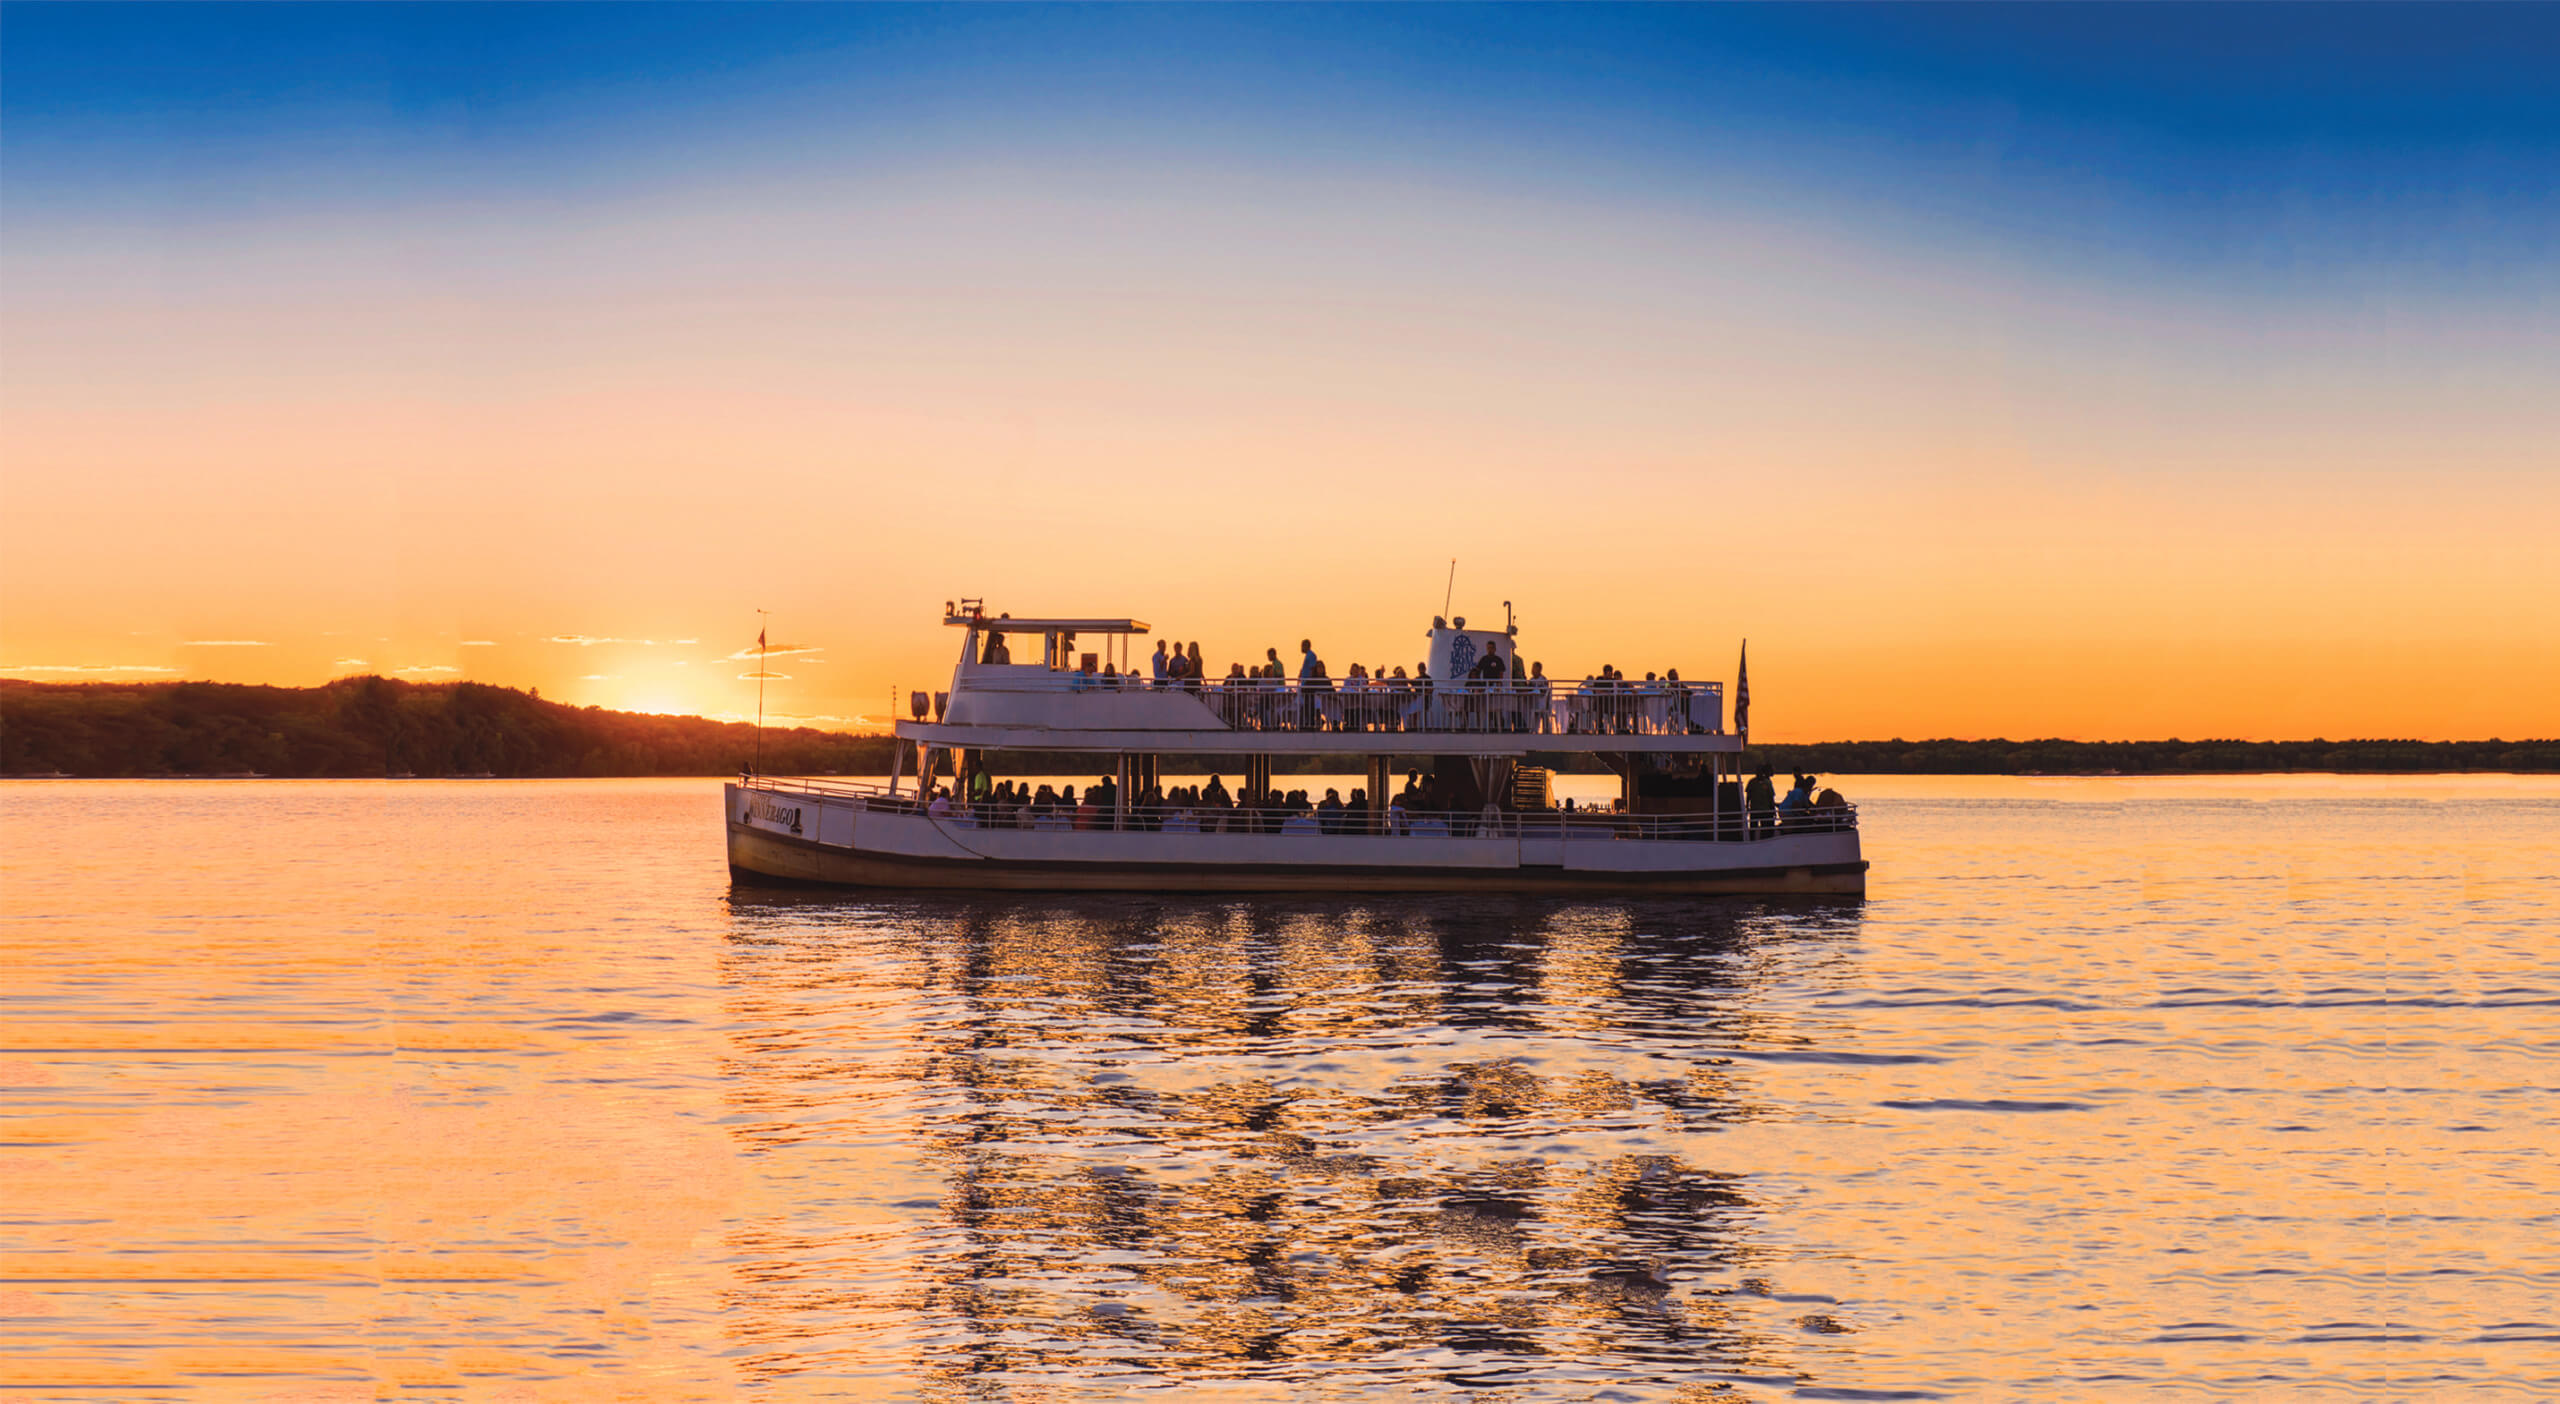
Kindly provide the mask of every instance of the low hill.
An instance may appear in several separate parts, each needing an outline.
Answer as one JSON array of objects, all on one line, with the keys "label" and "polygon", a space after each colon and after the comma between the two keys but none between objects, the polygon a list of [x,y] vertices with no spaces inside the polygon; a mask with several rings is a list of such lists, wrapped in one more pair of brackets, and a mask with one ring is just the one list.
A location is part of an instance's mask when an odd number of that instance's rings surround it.
[{"label": "low hill", "polygon": [[[486,773],[506,777],[734,775],[757,749],[753,725],[566,706],[524,691],[475,683],[413,684],[372,676],[342,679],[318,688],[290,688],[197,682],[57,685],[0,681],[0,775],[52,772],[104,777],[253,772],[280,777],[377,777],[402,771],[427,776]],[[764,767],[778,773],[869,773],[888,769],[890,740],[799,728],[767,728],[762,739]]]},{"label": "low hill", "polygon": [[[488,774],[505,777],[702,776],[736,773],[757,748],[752,725],[565,706],[519,690],[474,683],[416,684],[359,676],[303,689],[214,683],[54,684],[0,681],[0,774],[51,773],[101,777],[254,773],[283,777]],[[1964,774],[2135,774],[2315,771],[2375,773],[2482,771],[2560,772],[2560,741],[2118,741],[1898,740],[1754,746],[1748,758],[1782,772]],[[762,740],[764,769],[781,774],[883,774],[890,768],[889,738],[769,727]],[[1083,773],[1083,757],[1016,757],[1018,773]],[[1339,758],[1317,756],[1283,771],[1356,769]]]}]

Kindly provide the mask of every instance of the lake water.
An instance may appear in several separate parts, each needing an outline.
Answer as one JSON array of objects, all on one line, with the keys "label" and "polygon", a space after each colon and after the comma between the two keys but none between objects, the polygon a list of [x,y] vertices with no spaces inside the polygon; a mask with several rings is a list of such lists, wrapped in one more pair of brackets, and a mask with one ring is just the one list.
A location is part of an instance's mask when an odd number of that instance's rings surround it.
[{"label": "lake water", "polygon": [[770,1397],[1728,1399],[2560,1396],[2560,939],[2560,779],[1840,780],[1864,811],[1872,894],[1852,901],[898,899],[732,888],[722,857],[716,782],[14,782],[0,788],[1,1381],[45,1398]]}]

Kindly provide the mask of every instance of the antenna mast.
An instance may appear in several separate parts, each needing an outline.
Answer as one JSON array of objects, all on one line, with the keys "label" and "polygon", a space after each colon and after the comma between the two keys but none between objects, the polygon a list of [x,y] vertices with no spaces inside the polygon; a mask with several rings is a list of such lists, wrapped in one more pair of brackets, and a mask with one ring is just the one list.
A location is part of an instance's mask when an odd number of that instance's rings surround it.
[{"label": "antenna mast", "polygon": [[1444,591],[1444,607],[1441,613],[1444,617],[1448,614],[1454,590],[1454,575],[1457,562],[1457,558],[1451,558],[1447,587]]},{"label": "antenna mast", "polygon": [[757,609],[760,620],[758,666],[758,708],[754,766],[757,774],[761,776],[761,744],[764,725],[764,706],[768,651],[768,610]]}]

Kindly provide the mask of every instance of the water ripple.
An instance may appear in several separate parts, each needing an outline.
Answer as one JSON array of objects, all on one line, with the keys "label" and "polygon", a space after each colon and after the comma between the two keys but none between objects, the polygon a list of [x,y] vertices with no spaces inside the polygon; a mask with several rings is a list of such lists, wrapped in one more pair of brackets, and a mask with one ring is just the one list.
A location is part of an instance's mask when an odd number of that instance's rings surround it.
[{"label": "water ripple", "polygon": [[730,886],[718,859],[715,792],[690,783],[28,786],[1,808],[0,1163],[14,1186],[0,1228],[0,1383],[42,1397],[616,1393],[648,1397],[1068,1398],[1159,1390],[1174,1396],[1841,1399],[2560,1395],[2560,1216],[2548,1212],[2560,974],[2547,933],[2560,803],[2411,780],[2423,802],[2221,800],[2116,781],[2049,781],[2044,800],[1876,799],[1865,809],[1878,867],[1869,901],[878,899]]}]

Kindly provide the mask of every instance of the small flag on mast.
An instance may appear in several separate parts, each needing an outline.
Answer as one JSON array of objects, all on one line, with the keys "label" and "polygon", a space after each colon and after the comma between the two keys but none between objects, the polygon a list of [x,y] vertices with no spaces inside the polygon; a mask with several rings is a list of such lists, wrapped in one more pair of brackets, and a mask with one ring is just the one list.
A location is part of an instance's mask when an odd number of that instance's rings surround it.
[{"label": "small flag on mast", "polygon": [[758,646],[760,651],[764,650],[767,646],[765,629],[760,628],[758,639]]},{"label": "small flag on mast", "polygon": [[1750,697],[1747,673],[1747,638],[1742,645],[1741,657],[1738,667],[1735,712],[1736,728],[1744,744],[1748,744],[1748,716]]}]

